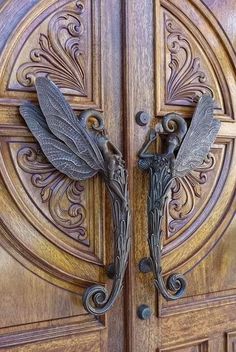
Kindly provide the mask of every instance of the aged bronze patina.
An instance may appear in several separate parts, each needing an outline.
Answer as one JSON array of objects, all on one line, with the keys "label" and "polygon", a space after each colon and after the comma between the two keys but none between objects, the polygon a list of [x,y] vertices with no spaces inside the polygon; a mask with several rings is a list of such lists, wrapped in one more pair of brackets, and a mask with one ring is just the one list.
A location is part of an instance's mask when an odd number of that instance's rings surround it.
[{"label": "aged bronze patina", "polygon": [[[187,124],[181,116],[175,113],[171,113],[165,116],[160,124],[150,130],[149,135],[139,154],[139,168],[149,172],[149,192],[147,202],[148,228],[148,241],[150,253],[150,257],[141,259],[139,266],[140,270],[145,273],[151,271],[153,272],[155,286],[166,300],[174,300],[180,298],[184,294],[186,287],[186,281],[183,275],[174,273],[169,276],[166,283],[163,278],[161,263],[162,259],[162,240],[163,236],[162,223],[167,196],[172,180],[177,177],[182,177],[202,164],[208,153],[212,144],[215,139],[220,127],[220,122],[213,118],[213,98],[209,95],[203,95],[199,100],[194,113],[189,129],[187,128]],[[163,154],[154,153],[149,151],[149,147],[159,136],[165,138],[167,146],[166,152]]]},{"label": "aged bronze patina", "polygon": [[111,308],[120,292],[122,288],[124,275],[127,263],[130,246],[129,224],[130,220],[129,199],[128,192],[127,173],[121,152],[117,148],[109,139],[104,127],[103,117],[98,111],[89,109],[84,111],[77,117],[56,85],[46,78],[41,77],[36,79],[35,85],[40,107],[35,106],[29,102],[20,107],[20,112],[32,133],[38,141],[45,155],[55,168],[73,180],[85,180],[92,177],[98,173],[103,177],[112,202],[113,219],[115,243],[115,251],[113,267],[113,285],[110,293],[102,285],[95,285],[90,287],[84,292],[83,299],[83,303],[86,310],[92,314],[97,315],[103,314]]}]

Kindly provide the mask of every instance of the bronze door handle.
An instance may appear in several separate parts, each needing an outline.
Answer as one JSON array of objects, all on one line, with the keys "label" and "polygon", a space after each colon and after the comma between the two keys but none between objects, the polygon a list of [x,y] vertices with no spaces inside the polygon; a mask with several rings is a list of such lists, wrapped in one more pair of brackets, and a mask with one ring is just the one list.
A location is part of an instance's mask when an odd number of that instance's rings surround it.
[{"label": "bronze door handle", "polygon": [[[163,278],[161,263],[162,259],[162,222],[167,195],[172,180],[176,177],[182,177],[192,170],[201,165],[201,164],[207,156],[211,146],[215,139],[220,127],[220,122],[213,118],[213,98],[209,95],[203,95],[199,100],[194,113],[189,130],[184,119],[180,115],[173,113],[164,116],[162,123],[156,125],[155,129],[151,129],[147,140],[144,144],[139,154],[139,168],[149,172],[149,192],[147,202],[148,230],[148,241],[150,254],[150,258],[143,258],[140,263],[140,271],[145,272],[152,271],[154,276],[154,285],[166,300],[174,300],[180,298],[185,293],[186,285],[186,281],[183,275],[174,273],[168,277],[166,284]],[[167,151],[163,154],[154,153],[148,151],[149,146],[159,137],[165,136],[167,144]]]},{"label": "bronze door handle", "polygon": [[85,309],[90,313],[96,315],[101,315],[108,311],[114,303],[122,288],[125,271],[127,266],[128,256],[130,248],[130,233],[129,228],[130,216],[127,173],[121,153],[118,149],[109,139],[105,131],[103,117],[98,111],[89,109],[84,111],[77,117],[63,96],[58,87],[46,78],[41,77],[36,79],[36,87],[40,108],[30,103],[26,103],[20,107],[20,112],[34,136],[38,141],[45,155],[55,168],[69,177],[75,180],[84,180],[92,177],[98,173],[102,175],[104,181],[109,192],[112,204],[113,221],[115,242],[113,268],[114,272],[113,285],[110,293],[102,285],[93,285],[86,290],[83,295],[83,304]]}]

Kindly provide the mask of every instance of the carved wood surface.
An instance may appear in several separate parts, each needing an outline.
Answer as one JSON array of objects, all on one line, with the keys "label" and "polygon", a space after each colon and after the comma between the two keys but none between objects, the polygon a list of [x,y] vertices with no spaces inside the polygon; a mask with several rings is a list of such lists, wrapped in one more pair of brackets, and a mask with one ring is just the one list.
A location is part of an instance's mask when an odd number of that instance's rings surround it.
[{"label": "carved wood surface", "polygon": [[85,10],[84,2],[79,1],[75,2],[75,11],[64,10],[56,13],[50,20],[48,25],[47,34],[40,33],[38,41],[39,47],[30,51],[30,61],[21,65],[18,69],[16,75],[18,81],[22,86],[29,87],[34,87],[35,79],[39,74],[46,75],[51,80],[55,82],[60,88],[66,88],[73,91],[75,95],[84,96],[87,94],[86,83],[89,73],[87,69],[85,72],[85,65],[87,66],[88,57],[87,40],[87,35],[88,29],[84,28],[82,15]]},{"label": "carved wood surface", "polygon": [[167,240],[173,238],[173,236],[178,233],[185,224],[190,222],[195,212],[200,210],[199,201],[204,208],[204,204],[203,200],[205,196],[204,187],[208,187],[207,183],[211,182],[214,183],[210,174],[212,174],[217,177],[216,159],[217,157],[218,165],[220,164],[219,155],[215,157],[213,153],[210,153],[206,159],[201,167],[191,172],[183,178],[176,178],[172,183],[169,196],[169,202],[166,208],[166,223],[165,230],[167,242],[169,241]]},{"label": "carved wood surface", "polygon": [[[121,142],[122,108],[121,103],[121,70],[120,25],[121,3],[112,4],[105,0],[102,7],[100,0],[93,1],[85,0],[13,1],[7,0],[1,3],[0,16],[1,20],[0,61],[0,130],[1,158],[0,197],[2,210],[0,224],[1,278],[1,293],[5,300],[1,307],[0,330],[0,348],[5,351],[15,350],[22,351],[109,351],[109,345],[116,346],[112,349],[122,351],[124,344],[124,309],[121,296],[119,305],[113,309],[114,316],[98,319],[87,315],[82,304],[82,294],[87,287],[95,283],[105,285],[109,290],[111,281],[107,279],[105,265],[111,261],[114,253],[112,236],[111,215],[104,190],[99,176],[90,181],[75,182],[57,172],[45,158],[19,114],[19,105],[28,100],[36,102],[34,79],[39,76],[47,76],[58,84],[75,111],[90,108],[103,109],[103,90],[109,93],[105,103],[106,126],[115,143],[120,146]],[[102,49],[101,38],[107,45]],[[104,63],[107,70],[103,74]],[[108,339],[107,328],[110,330]],[[110,22],[110,16],[115,19]]]},{"label": "carved wood surface", "polygon": [[182,31],[176,25],[173,19],[166,16],[165,19],[165,28],[168,33],[167,38],[167,42],[166,44],[170,54],[170,61],[168,65],[171,71],[167,84],[166,91],[167,98],[166,103],[169,104],[178,104],[182,105],[189,104],[193,104],[198,98],[204,94],[210,94],[213,98],[214,94],[213,89],[208,84],[206,74],[201,69],[201,61],[199,57],[194,57],[192,47],[189,41]]},{"label": "carved wood surface", "polygon": [[[36,100],[34,85],[35,78],[38,76],[47,76],[58,85],[69,98],[72,104],[77,108],[84,108],[93,107],[102,108],[102,101],[100,39],[101,25],[99,20],[100,16],[100,1],[93,2],[90,0],[79,1],[73,0],[61,0],[58,7],[52,0],[47,4],[41,4],[41,11],[38,15],[33,12],[38,10],[32,6],[31,12],[29,10],[27,21],[17,24],[17,31],[20,36],[20,41],[13,35],[2,53],[2,65],[0,75],[2,83],[0,91],[0,100],[6,102],[13,102],[19,104],[25,99]],[[9,76],[5,77],[8,71]]]},{"label": "carved wood surface", "polygon": [[[156,77],[161,80],[161,85],[156,87],[157,97],[160,97],[159,102],[157,99],[156,114],[162,115],[173,110],[185,112],[186,116],[190,116],[192,111],[191,106],[195,106],[197,98],[204,93],[208,93],[214,96],[215,100],[215,112],[226,120],[230,120],[234,119],[232,112],[232,106],[222,68],[218,62],[217,57],[205,37],[199,31],[178,9],[174,9],[172,3],[163,1],[164,6],[160,8],[161,21],[157,27],[160,26],[160,32],[161,48],[163,45],[164,50],[158,52],[158,45],[156,46],[157,56],[157,64],[158,68]],[[165,89],[161,89],[164,85]]]},{"label": "carved wood surface", "polygon": [[227,334],[227,352],[235,352],[236,350],[236,334],[235,332],[231,332]]},{"label": "carved wood surface", "polygon": [[17,162],[20,168],[25,172],[31,175],[31,182],[34,187],[40,189],[41,202],[46,204],[54,223],[63,229],[61,230],[75,239],[86,244],[86,242],[88,235],[85,225],[86,209],[82,199],[85,188],[81,182],[71,180],[67,177],[56,170],[44,155],[38,145],[30,146],[24,146],[18,150],[17,157]]},{"label": "carved wood surface", "polygon": [[[236,105],[235,68],[236,64],[235,41],[235,8],[233,0],[225,0],[223,10],[221,2],[206,0],[199,2],[187,0],[125,1],[107,0],[81,1],[84,10],[81,14],[76,1],[3,0],[1,4],[0,17],[0,167],[1,171],[0,184],[1,219],[0,224],[0,293],[1,297],[0,332],[0,348],[4,351],[46,351],[55,352],[68,351],[139,352],[143,351],[214,352],[234,352],[236,324],[235,316],[236,290],[235,221],[231,221],[235,211],[235,117]],[[74,209],[74,200],[70,203],[67,197],[60,201],[66,213],[58,209],[50,213],[50,204],[57,204],[58,186],[65,186],[65,180],[59,182],[52,170],[48,176],[52,182],[42,187],[35,186],[31,181],[35,171],[24,171],[17,159],[18,152],[36,145],[19,114],[18,108],[26,99],[36,103],[36,93],[25,78],[26,71],[34,76],[52,74],[75,111],[91,107],[103,110],[108,130],[116,144],[123,150],[128,168],[133,217],[133,238],[132,251],[123,294],[111,314],[99,320],[88,317],[82,307],[81,297],[85,287],[93,283],[111,283],[106,277],[104,266],[112,261],[111,218],[100,182],[81,184],[85,188],[76,196],[75,207],[81,204],[85,209],[84,221],[79,225],[79,210],[68,214],[70,206]],[[215,162],[206,165],[203,176],[199,170],[187,177],[181,185],[177,179],[172,188],[172,195],[165,224],[169,229],[165,236],[163,269],[166,274],[177,268],[191,283],[184,298],[174,303],[168,303],[157,297],[150,276],[139,273],[137,269],[139,261],[148,254],[146,238],[146,208],[147,180],[137,168],[137,154],[144,140],[148,128],[135,125],[134,114],[143,109],[155,117],[153,125],[167,113],[175,111],[190,119],[195,103],[191,98],[200,94],[202,89],[211,89],[216,101],[214,115],[222,121],[222,127],[212,153]],[[144,303],[149,305],[152,311],[151,319],[145,323],[136,317],[137,306]],[[71,220],[75,219],[76,235],[80,226],[86,229],[84,238],[75,236],[73,225],[62,224],[61,216]],[[65,76],[70,77],[75,68],[73,79],[64,81],[60,72],[65,65]],[[62,22],[65,27],[58,38],[56,28],[61,28]],[[55,62],[62,54],[62,59],[58,64],[55,77]],[[78,65],[83,66],[84,80],[79,73]],[[69,23],[79,24],[78,28],[68,27]],[[167,18],[172,24],[170,33]],[[64,45],[68,39],[68,53]],[[179,72],[184,62],[186,69]]]},{"label": "carved wood surface", "polygon": [[203,342],[198,342],[184,345],[180,346],[177,346],[173,349],[159,349],[158,352],[168,352],[166,351],[173,352],[208,352],[209,350],[208,340]]},{"label": "carved wood surface", "polygon": [[[141,302],[148,305],[152,311],[152,318],[146,323],[137,319],[133,323],[135,327],[135,338],[133,350],[140,352],[144,350],[157,351],[203,351],[226,352],[227,331],[235,331],[235,295],[236,283],[233,279],[236,261],[232,252],[235,248],[235,221],[230,225],[235,212],[235,162],[235,147],[234,140],[236,131],[234,122],[236,105],[233,98],[235,93],[235,69],[236,57],[219,23],[201,2],[170,0],[155,1],[156,14],[152,15],[152,5],[147,3],[142,6],[130,5],[130,16],[134,19],[129,22],[129,27],[133,25],[130,43],[139,42],[141,48],[135,48],[129,55],[132,66],[135,61],[139,67],[132,76],[132,88],[129,92],[134,96],[130,109],[134,112],[141,103],[142,109],[157,117],[150,122],[153,127],[166,113],[177,112],[191,119],[195,102],[189,98],[189,94],[198,95],[200,89],[212,89],[216,102],[214,113],[222,122],[222,128],[212,151],[215,160],[206,166],[206,172],[197,170],[180,185],[177,179],[172,186],[172,197],[166,210],[167,216],[163,232],[165,240],[164,249],[163,269],[167,277],[174,272],[184,273],[188,283],[186,296],[175,302],[167,302],[159,296],[155,296],[154,290],[151,285],[151,275],[136,272],[132,291],[138,306]],[[137,266],[141,258],[147,257],[148,253],[146,238],[148,231],[143,215],[147,212],[145,200],[148,190],[148,180],[138,170],[134,170],[133,216],[134,220],[135,245],[133,263]],[[141,148],[149,126],[142,127],[133,125],[135,137],[133,148],[137,153]],[[170,37],[168,49],[168,36],[172,35],[166,28],[166,18],[171,19],[174,36]],[[150,58],[150,53],[153,49],[153,27],[155,35],[155,56]],[[138,65],[141,59],[145,59],[145,65]],[[172,91],[168,85],[171,77]],[[171,53],[173,68],[171,76]],[[177,99],[168,102],[168,97]],[[157,150],[161,150],[161,146],[157,144]],[[233,18],[228,12],[226,3],[226,13]]]}]

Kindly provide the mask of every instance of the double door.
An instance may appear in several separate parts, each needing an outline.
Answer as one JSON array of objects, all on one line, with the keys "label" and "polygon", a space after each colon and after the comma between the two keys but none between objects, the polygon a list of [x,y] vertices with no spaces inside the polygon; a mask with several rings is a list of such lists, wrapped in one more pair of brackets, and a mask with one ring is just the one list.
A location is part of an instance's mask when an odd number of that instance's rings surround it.
[{"label": "double door", "polygon": [[[1,204],[0,241],[0,350],[12,352],[78,352],[142,352],[234,352],[236,344],[236,270],[235,209],[235,174],[236,48],[235,1],[187,0],[51,0],[47,1],[27,0],[0,0],[0,200]],[[35,79],[39,76],[46,76],[55,82],[76,114],[90,108],[102,113],[110,140],[122,151],[128,173],[131,216],[131,247],[124,285],[111,310],[99,316],[88,313],[83,306],[82,297],[85,290],[93,284],[102,284],[110,292],[114,281],[107,276],[107,266],[114,261],[114,245],[111,204],[102,179],[99,175],[85,181],[74,181],[59,172],[48,162],[19,113],[19,107],[28,100],[36,105]],[[162,265],[164,280],[175,271],[185,275],[187,286],[185,295],[176,300],[166,301],[154,286],[152,273],[140,271],[140,261],[149,256],[147,202],[149,176],[138,167],[138,155],[149,132],[167,114],[173,112],[180,114],[189,124],[199,97],[206,93],[214,98],[214,117],[222,122],[220,130],[208,157],[199,169],[194,170],[184,177],[175,179],[170,186],[162,224],[163,236]],[[142,110],[148,120],[140,124],[136,116]],[[161,147],[156,143],[154,152],[159,153]],[[144,304],[146,308],[141,315],[137,313]]]}]

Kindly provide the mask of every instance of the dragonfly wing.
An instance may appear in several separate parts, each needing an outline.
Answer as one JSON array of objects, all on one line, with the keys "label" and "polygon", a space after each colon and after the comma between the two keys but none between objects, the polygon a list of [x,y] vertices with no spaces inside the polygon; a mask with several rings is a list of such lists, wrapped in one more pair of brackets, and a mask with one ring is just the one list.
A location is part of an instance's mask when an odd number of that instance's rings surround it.
[{"label": "dragonfly wing", "polygon": [[104,170],[104,159],[93,137],[89,134],[84,126],[80,122],[56,85],[46,78],[42,77],[38,77],[35,84],[39,101],[40,107],[46,120],[48,126],[52,133],[62,141],[89,166],[95,170]]},{"label": "dragonfly wing", "polygon": [[220,127],[220,121],[213,118],[213,98],[209,95],[203,95],[200,99],[198,103],[191,122],[190,126],[186,135],[181,145],[176,158],[174,166],[174,176],[178,176],[181,177],[186,175],[187,173],[201,165],[206,157],[215,139]]},{"label": "dragonfly wing", "polygon": [[82,159],[70,149],[67,145],[52,134],[48,127],[45,119],[43,114],[39,107],[33,105],[33,104],[28,103],[20,106],[20,112],[27,124],[32,133],[38,141],[45,155],[52,164],[57,169],[61,172],[65,174],[70,178],[76,180],[82,180],[86,179],[95,175],[99,171],[92,168]]}]

